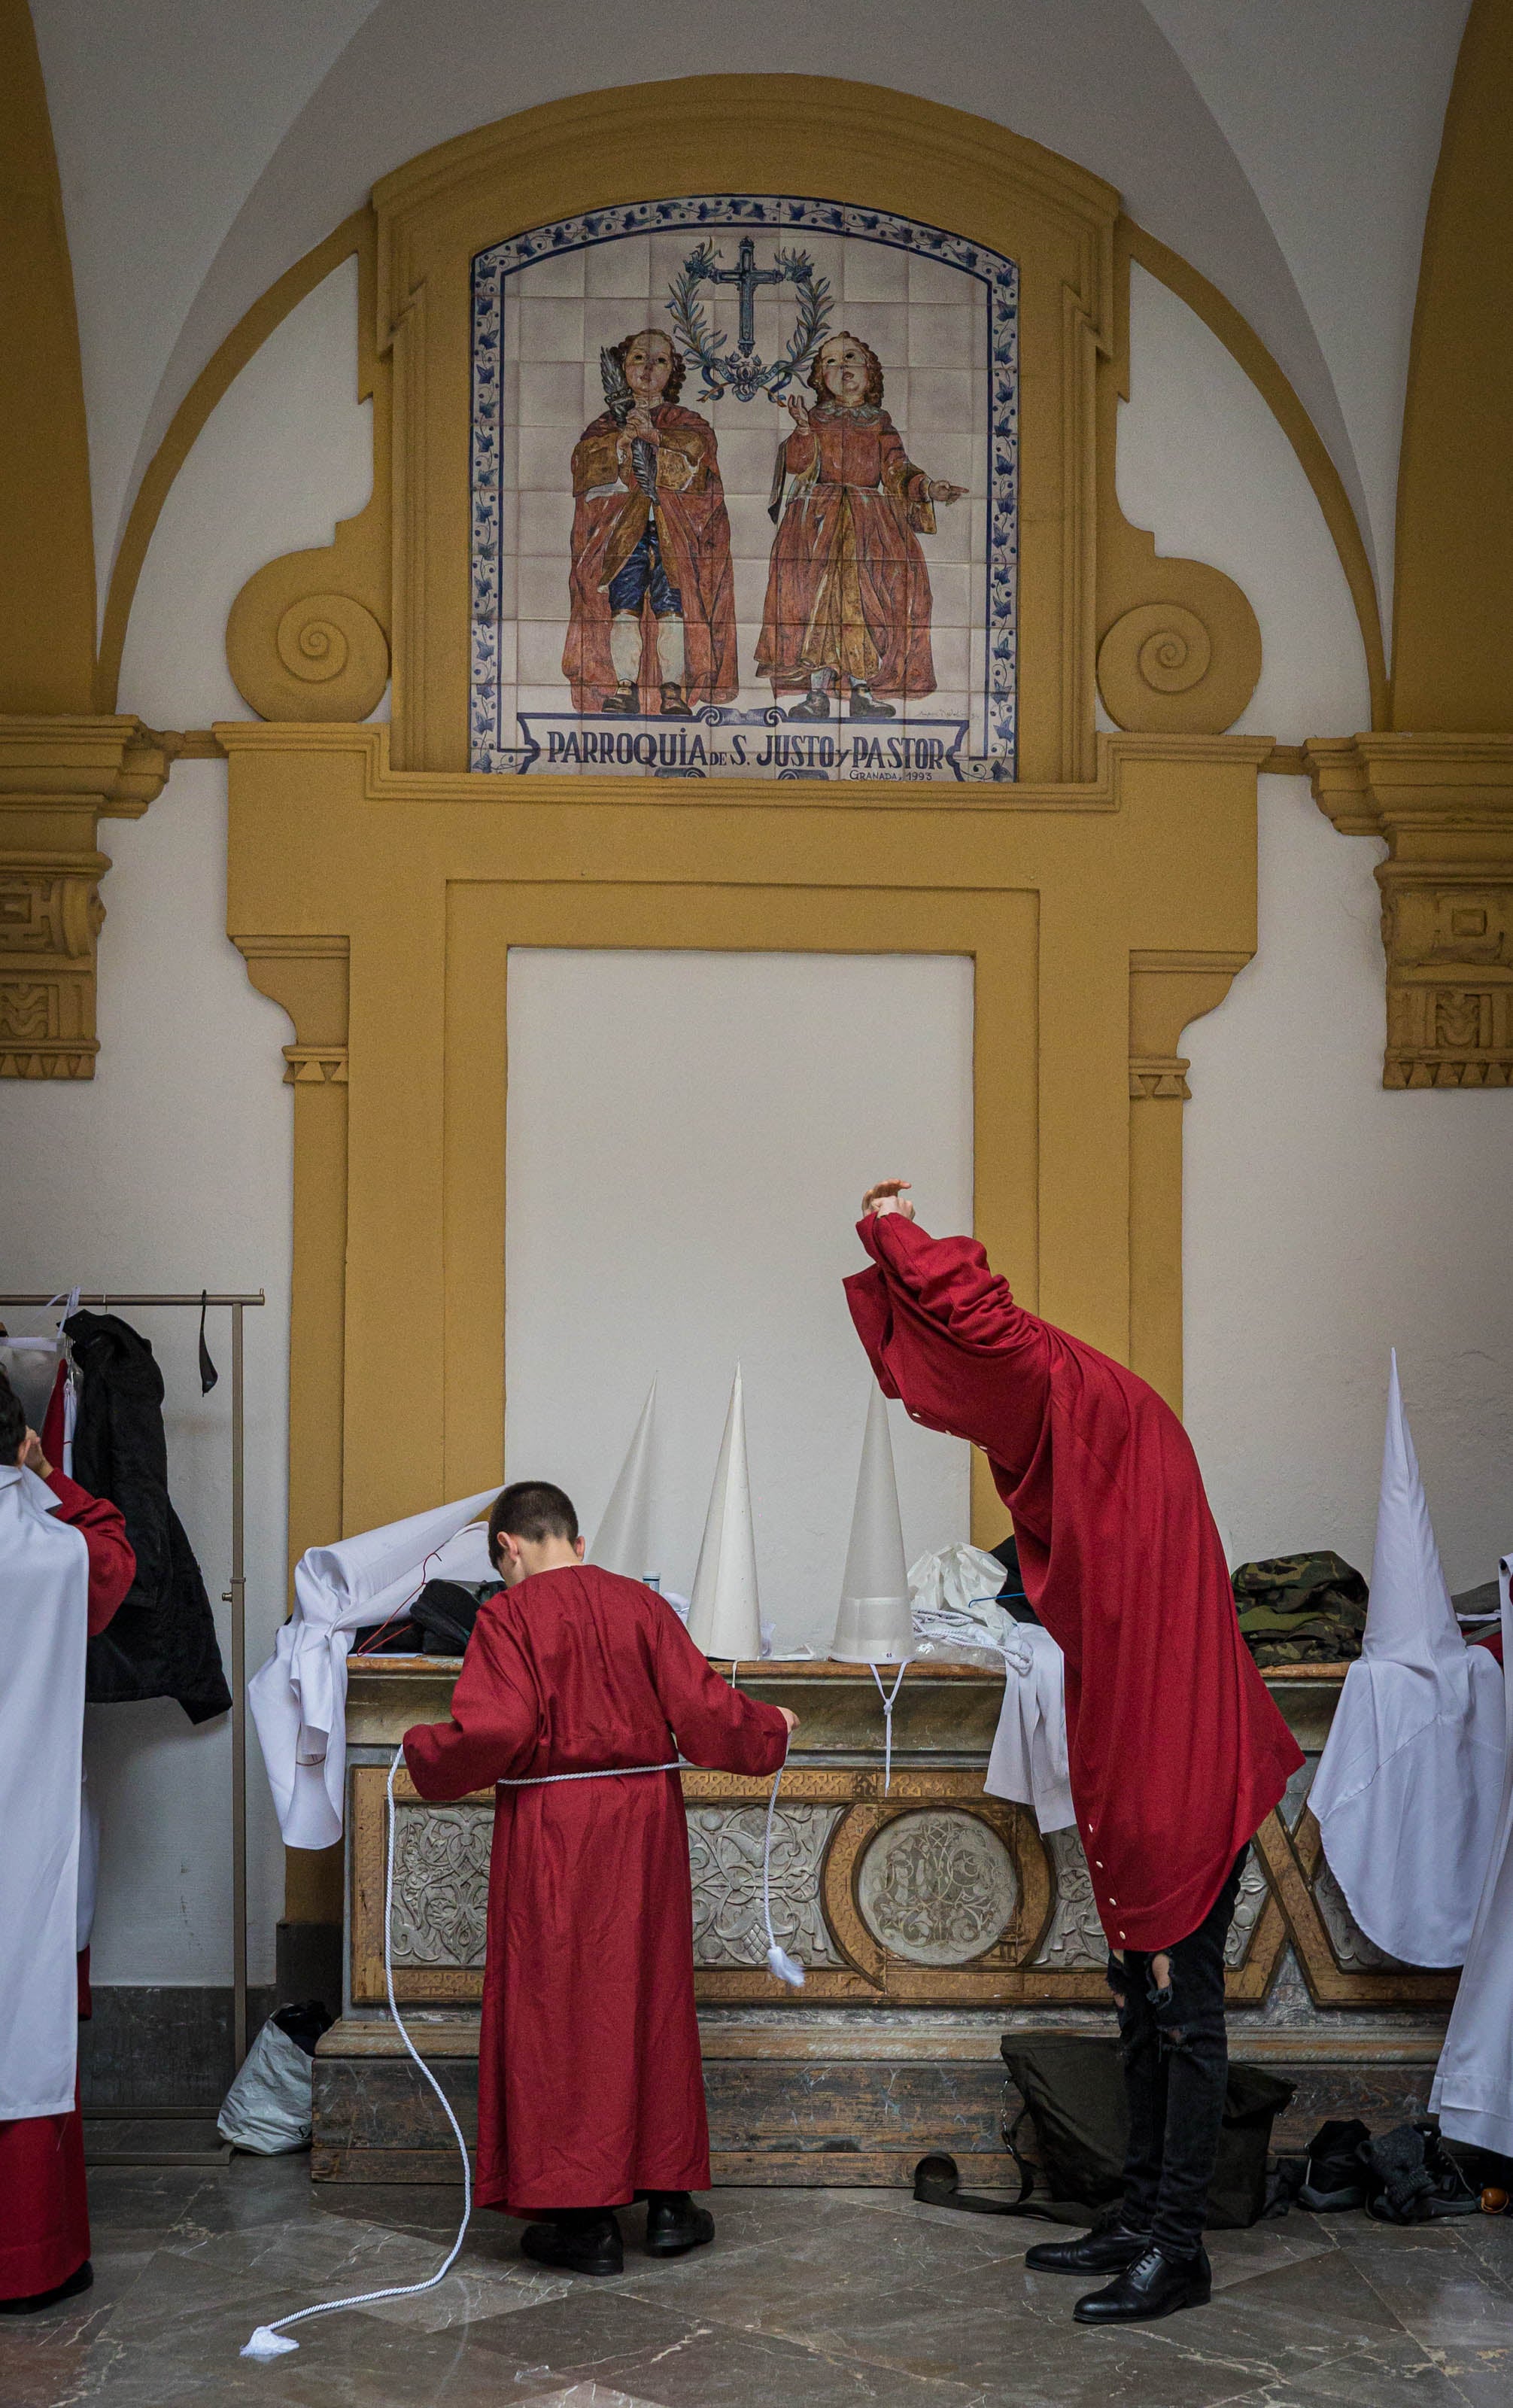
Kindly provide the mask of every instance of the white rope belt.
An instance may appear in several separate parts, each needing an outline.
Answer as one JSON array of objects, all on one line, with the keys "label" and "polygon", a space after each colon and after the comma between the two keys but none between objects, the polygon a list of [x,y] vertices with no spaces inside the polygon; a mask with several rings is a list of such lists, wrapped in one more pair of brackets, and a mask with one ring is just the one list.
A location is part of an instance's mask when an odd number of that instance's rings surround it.
[{"label": "white rope belt", "polygon": [[681,1770],[684,1759],[676,1759],[666,1763],[651,1766],[595,1769],[550,1775],[531,1776],[500,1780],[494,1785],[500,1788],[519,1788],[535,1785],[544,1785],[564,1782],[615,1778]]}]

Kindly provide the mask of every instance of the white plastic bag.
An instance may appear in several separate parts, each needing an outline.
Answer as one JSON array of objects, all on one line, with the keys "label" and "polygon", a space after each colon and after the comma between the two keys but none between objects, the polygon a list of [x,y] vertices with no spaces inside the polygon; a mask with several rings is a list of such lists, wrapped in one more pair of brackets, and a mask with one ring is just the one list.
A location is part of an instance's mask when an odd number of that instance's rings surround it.
[{"label": "white plastic bag", "polygon": [[264,2026],[225,2097],[217,2122],[221,2138],[236,2147],[264,2156],[292,2153],[309,2145],[312,2133],[313,2059],[270,2018]]}]

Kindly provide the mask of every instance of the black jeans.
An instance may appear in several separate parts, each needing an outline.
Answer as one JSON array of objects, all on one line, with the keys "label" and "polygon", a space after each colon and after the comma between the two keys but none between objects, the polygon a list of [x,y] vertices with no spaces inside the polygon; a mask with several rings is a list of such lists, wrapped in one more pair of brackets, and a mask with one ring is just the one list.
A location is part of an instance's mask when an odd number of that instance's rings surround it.
[{"label": "black jeans", "polygon": [[1169,1985],[1158,1990],[1152,1976],[1153,1953],[1130,1950],[1108,1959],[1107,1977],[1118,2009],[1130,2122],[1121,2220],[1132,2231],[1149,2231],[1155,2245],[1173,2258],[1190,2258],[1201,2247],[1207,2197],[1216,2163],[1226,2092],[1228,2058],[1224,2019],[1224,1949],[1249,1848],[1241,1851],[1209,1914],[1196,1930],[1166,1951],[1170,1960]]}]

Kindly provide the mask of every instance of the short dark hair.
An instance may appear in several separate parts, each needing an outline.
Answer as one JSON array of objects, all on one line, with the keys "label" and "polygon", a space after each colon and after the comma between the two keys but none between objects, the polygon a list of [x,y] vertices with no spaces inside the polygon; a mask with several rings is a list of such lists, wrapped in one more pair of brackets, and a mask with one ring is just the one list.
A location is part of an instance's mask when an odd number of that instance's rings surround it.
[{"label": "short dark hair", "polygon": [[574,1543],[579,1535],[578,1518],[572,1501],[562,1488],[548,1482],[525,1481],[508,1484],[495,1500],[488,1521],[488,1543],[491,1561],[499,1564],[499,1537],[503,1532],[535,1545],[553,1536]]},{"label": "short dark hair", "polygon": [[25,1412],[4,1373],[0,1371],[0,1464],[12,1467],[16,1462],[29,1425]]}]

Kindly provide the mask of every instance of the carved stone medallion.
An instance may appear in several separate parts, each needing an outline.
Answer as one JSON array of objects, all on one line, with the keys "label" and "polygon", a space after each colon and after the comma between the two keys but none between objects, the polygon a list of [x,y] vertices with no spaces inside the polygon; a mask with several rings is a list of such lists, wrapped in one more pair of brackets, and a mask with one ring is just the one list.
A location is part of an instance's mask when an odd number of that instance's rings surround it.
[{"label": "carved stone medallion", "polygon": [[857,1875],[857,1905],[868,1931],[891,1954],[921,1966],[959,1966],[982,1956],[1000,1940],[1013,1919],[1019,1898],[1019,1879],[1011,1856],[1000,1837],[983,1818],[963,1811],[927,1810],[894,1817],[882,1827],[864,1853]]}]

